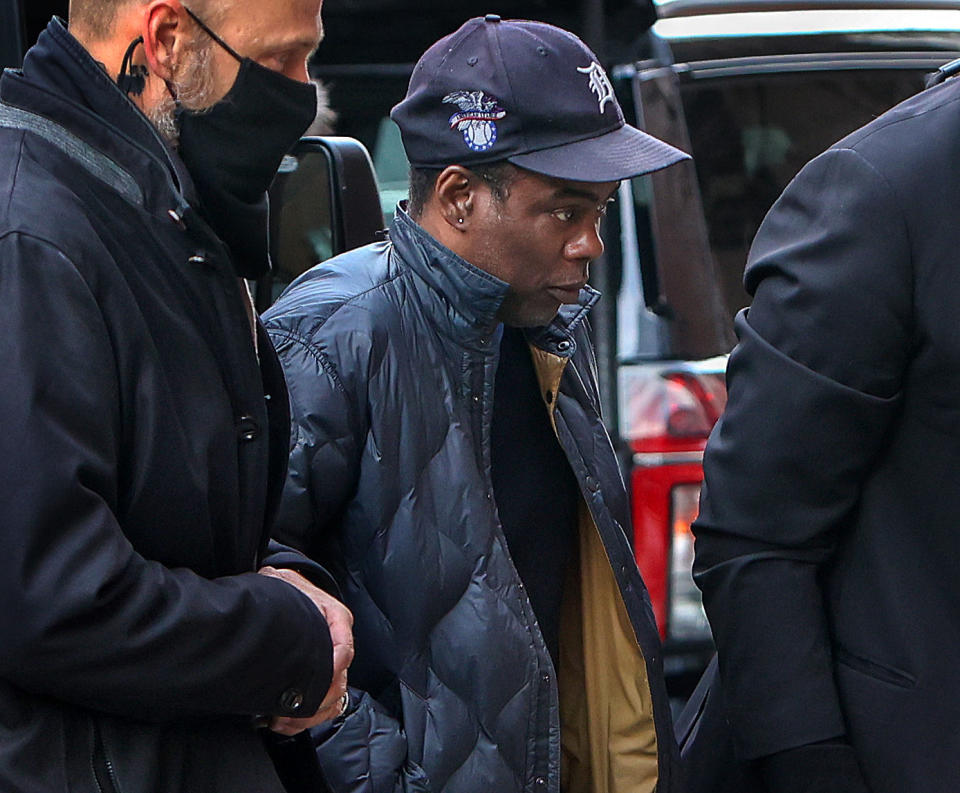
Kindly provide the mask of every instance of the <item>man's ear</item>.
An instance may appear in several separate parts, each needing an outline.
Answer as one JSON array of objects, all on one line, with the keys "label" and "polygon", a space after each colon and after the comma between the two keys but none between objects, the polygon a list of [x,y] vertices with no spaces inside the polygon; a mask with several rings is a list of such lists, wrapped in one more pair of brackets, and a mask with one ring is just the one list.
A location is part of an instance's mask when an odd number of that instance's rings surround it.
[{"label": "man's ear", "polygon": [[433,197],[438,214],[444,223],[453,229],[463,231],[468,228],[476,201],[476,192],[479,186],[479,180],[473,172],[463,166],[453,165],[445,168],[436,179]]},{"label": "man's ear", "polygon": [[144,9],[142,33],[144,52],[150,73],[166,81],[172,80],[186,40],[184,34],[188,17],[179,0],[153,0]]}]

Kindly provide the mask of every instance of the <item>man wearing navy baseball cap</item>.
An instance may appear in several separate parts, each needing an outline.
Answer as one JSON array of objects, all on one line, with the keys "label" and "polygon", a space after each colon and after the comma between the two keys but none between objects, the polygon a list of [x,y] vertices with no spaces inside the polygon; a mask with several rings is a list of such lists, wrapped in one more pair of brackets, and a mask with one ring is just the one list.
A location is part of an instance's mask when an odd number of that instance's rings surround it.
[{"label": "man wearing navy baseball cap", "polygon": [[476,793],[672,793],[681,787],[655,620],[628,542],[629,512],[618,464],[602,421],[586,314],[600,296],[587,283],[590,262],[603,252],[600,224],[621,180],[669,166],[687,155],[626,124],[608,79],[593,53],[574,35],[549,25],[489,16],[472,20],[428,50],[414,69],[406,98],[392,110],[412,166],[410,200],[398,210],[392,238],[323,263],[297,280],[265,317],[290,383],[295,439],[279,524],[279,538],[300,547],[332,569],[356,618],[351,703],[342,717],[312,733],[330,790]]}]

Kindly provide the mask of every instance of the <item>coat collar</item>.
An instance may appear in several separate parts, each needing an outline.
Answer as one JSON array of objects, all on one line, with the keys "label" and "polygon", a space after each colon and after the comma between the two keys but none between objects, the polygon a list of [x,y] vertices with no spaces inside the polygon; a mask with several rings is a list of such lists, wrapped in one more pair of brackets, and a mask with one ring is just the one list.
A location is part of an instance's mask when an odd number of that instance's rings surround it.
[{"label": "coat collar", "polygon": [[[400,258],[427,286],[435,298],[443,303],[442,311],[437,312],[438,319],[448,327],[459,340],[465,342],[489,339],[501,324],[496,315],[510,287],[507,283],[471,264],[440,243],[413,220],[402,207],[398,206],[390,238]],[[581,290],[579,304],[563,305],[557,316],[548,326],[526,330],[527,339],[541,348],[567,357],[573,353],[572,333],[600,297],[599,292],[588,286]]]},{"label": "coat collar", "polygon": [[545,351],[564,357],[571,357],[576,350],[574,332],[579,325],[585,322],[591,309],[601,297],[601,293],[589,285],[581,290],[578,303],[563,305],[552,322],[546,326],[524,329],[528,342]]},{"label": "coat collar", "polygon": [[23,67],[20,71],[7,70],[0,85],[3,100],[10,104],[41,115],[62,126],[111,159],[139,184],[146,187],[148,209],[162,214],[176,207],[183,209],[194,194],[193,185],[182,163],[142,112],[118,87],[110,76],[69,32],[59,18],[54,17],[24,59]]},{"label": "coat collar", "polygon": [[394,228],[389,237],[403,262],[425,283],[435,297],[443,303],[442,319],[463,336],[487,336],[500,324],[496,316],[509,288],[508,284],[471,264],[440,243],[411,218],[402,207],[397,207]]}]

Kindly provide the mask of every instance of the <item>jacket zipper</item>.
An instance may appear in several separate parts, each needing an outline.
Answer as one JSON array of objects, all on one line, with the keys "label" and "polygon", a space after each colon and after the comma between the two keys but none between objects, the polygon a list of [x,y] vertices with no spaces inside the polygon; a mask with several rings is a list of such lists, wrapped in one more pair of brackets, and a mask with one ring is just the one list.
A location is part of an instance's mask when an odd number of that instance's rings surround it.
[{"label": "jacket zipper", "polygon": [[91,760],[92,769],[99,793],[121,793],[116,777],[114,767],[106,753],[99,726],[94,722],[94,745]]},{"label": "jacket zipper", "polygon": [[[548,698],[551,705],[559,706],[559,694],[557,674],[539,628],[529,596],[516,568],[512,558],[507,550],[506,560],[518,589],[527,628],[533,638],[534,634],[539,635],[543,653],[537,652],[538,661],[545,666],[545,671],[541,668],[537,673],[537,687],[546,684],[549,688]],[[471,408],[475,436],[478,440],[481,467],[480,471],[492,470],[492,458],[490,433],[492,421],[485,424],[483,420],[489,395],[497,397],[491,381],[488,385],[487,374],[488,365],[483,363],[482,389],[473,392],[480,395],[480,399],[474,399]],[[485,484],[494,509],[494,531],[504,549],[508,548],[506,539],[493,498],[493,486],[492,477],[487,477]],[[539,780],[548,776],[552,758],[547,748],[546,768],[538,768],[540,759],[534,750],[532,759],[527,753],[525,765],[529,771],[532,766]],[[539,724],[542,715],[540,697],[537,695],[535,703],[537,714],[534,724]],[[543,679],[540,675],[547,675],[547,680]],[[528,748],[534,744],[528,741]],[[495,377],[495,368],[491,377]]]}]

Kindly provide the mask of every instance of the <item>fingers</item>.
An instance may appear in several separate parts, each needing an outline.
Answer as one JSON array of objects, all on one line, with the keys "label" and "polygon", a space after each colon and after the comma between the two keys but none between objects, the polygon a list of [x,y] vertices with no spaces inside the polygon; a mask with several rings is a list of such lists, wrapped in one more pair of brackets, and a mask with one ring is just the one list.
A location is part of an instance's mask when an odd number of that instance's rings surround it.
[{"label": "fingers", "polygon": [[344,669],[343,671],[334,675],[333,680],[329,689],[321,703],[319,710],[326,710],[336,706],[346,694],[347,690],[347,673]]},{"label": "fingers", "polygon": [[271,731],[286,736],[294,736],[314,725],[310,719],[294,719],[283,717],[275,717],[270,722],[268,726]]},{"label": "fingers", "polygon": [[308,597],[324,617],[327,624],[334,650],[334,666],[335,672],[346,669],[353,660],[353,615],[345,605],[329,594],[318,588],[297,572],[287,569],[278,569],[268,566],[261,568],[258,572],[263,575],[280,579],[299,590]]},{"label": "fingers", "polygon": [[259,572],[264,575],[279,578],[307,595],[324,617],[328,627],[333,647],[333,664],[334,680],[340,672],[345,672],[352,662],[354,655],[354,649],[352,628],[353,624],[353,615],[347,607],[334,597],[315,586],[300,574],[288,569],[277,569],[270,567],[263,567]]},{"label": "fingers", "polygon": [[346,606],[322,591],[323,603],[321,610],[327,622],[333,647],[333,670],[335,679],[340,672],[346,673],[354,657],[354,644],[352,628],[353,624],[353,615]]},{"label": "fingers", "polygon": [[299,590],[309,598],[324,618],[327,624],[333,648],[333,669],[331,685],[320,706],[313,716],[303,718],[273,717],[268,725],[272,731],[289,736],[295,735],[304,730],[340,715],[346,707],[347,671],[354,657],[353,624],[353,615],[344,604],[314,585],[300,574],[288,569],[278,569],[267,566],[258,570],[260,574],[280,579]]},{"label": "fingers", "polygon": [[317,605],[327,620],[330,631],[331,637],[335,645],[340,644],[353,646],[353,636],[352,632],[353,616],[349,609],[342,603],[321,590],[317,589],[318,594]]}]

